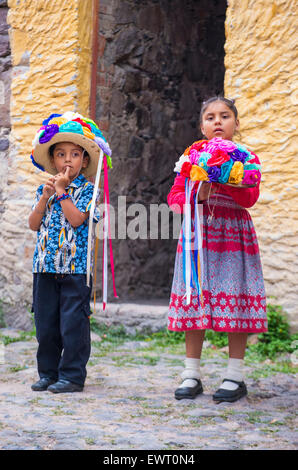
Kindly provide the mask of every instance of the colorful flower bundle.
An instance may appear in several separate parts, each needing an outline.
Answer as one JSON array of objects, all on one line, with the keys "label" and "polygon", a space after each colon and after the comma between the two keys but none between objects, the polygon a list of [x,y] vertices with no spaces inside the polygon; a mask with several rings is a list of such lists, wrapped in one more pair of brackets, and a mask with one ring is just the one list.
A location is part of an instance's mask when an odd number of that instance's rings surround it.
[{"label": "colorful flower bundle", "polygon": [[189,147],[185,151],[176,164],[174,171],[177,172],[193,181],[203,181],[242,186],[255,186],[261,179],[261,165],[255,162],[255,156],[245,146],[220,138],[216,137],[208,141],[204,140],[196,141]]},{"label": "colorful flower bundle", "polygon": [[[203,216],[201,205],[197,204],[200,188],[204,181],[243,187],[249,187],[256,186],[261,178],[261,167],[256,156],[242,145],[216,137],[210,140],[203,140],[197,141],[187,148],[176,164],[174,171],[185,177],[185,193],[184,216],[182,228],[183,274],[186,287],[186,305],[191,302],[192,288],[196,288],[199,302],[204,307],[202,288],[204,268],[203,267],[203,238],[201,229]],[[195,200],[194,213],[194,224],[192,228],[191,219],[191,207],[192,191],[196,182],[198,182],[198,188],[194,196]]]}]

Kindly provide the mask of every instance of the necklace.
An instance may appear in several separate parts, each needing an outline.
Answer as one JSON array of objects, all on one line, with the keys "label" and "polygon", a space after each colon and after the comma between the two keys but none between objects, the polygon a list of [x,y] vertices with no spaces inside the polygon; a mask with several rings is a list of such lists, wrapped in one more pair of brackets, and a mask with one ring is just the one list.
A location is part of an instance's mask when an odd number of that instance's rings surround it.
[{"label": "necklace", "polygon": [[210,225],[212,222],[214,216],[214,212],[218,197],[218,193],[217,195],[211,212],[209,201],[210,195],[212,184],[211,182],[209,192],[207,200],[207,202],[209,213],[207,220],[207,224]]}]

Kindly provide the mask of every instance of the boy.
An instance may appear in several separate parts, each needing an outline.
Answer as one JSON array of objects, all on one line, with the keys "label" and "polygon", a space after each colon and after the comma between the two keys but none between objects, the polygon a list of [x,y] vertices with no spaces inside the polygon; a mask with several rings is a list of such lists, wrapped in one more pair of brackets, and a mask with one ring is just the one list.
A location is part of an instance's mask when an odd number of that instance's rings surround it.
[{"label": "boy", "polygon": [[[33,259],[33,306],[38,344],[37,360],[39,380],[30,387],[35,391],[47,390],[57,393],[83,391],[86,375],[86,366],[90,356],[90,297],[92,285],[86,286],[88,231],[88,219],[93,196],[94,187],[86,178],[96,174],[101,144],[104,143],[105,152],[108,146],[96,124],[76,113],[68,112],[62,115],[52,115],[44,121],[33,142],[35,153],[31,157],[34,164],[53,175],[37,189],[36,198],[29,219],[29,226],[33,231],[37,231],[37,242]],[[99,222],[99,211],[95,208],[93,222]]]}]

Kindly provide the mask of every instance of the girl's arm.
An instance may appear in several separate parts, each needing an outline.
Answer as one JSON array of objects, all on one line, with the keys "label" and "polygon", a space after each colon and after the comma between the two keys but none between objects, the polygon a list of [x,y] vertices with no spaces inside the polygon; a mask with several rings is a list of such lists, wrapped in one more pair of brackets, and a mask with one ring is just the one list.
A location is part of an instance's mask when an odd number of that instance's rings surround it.
[{"label": "girl's arm", "polygon": [[221,185],[220,188],[221,190],[233,198],[236,203],[245,208],[249,208],[253,206],[257,201],[259,197],[259,183],[256,187],[250,188],[236,188],[224,185]]},{"label": "girl's arm", "polygon": [[183,206],[185,203],[185,177],[178,175],[175,179],[172,187],[169,194],[168,193],[167,201],[170,208],[175,212],[179,213],[183,213]]},{"label": "girl's arm", "polygon": [[[169,206],[173,212],[179,213],[183,213],[183,207],[185,203],[185,176],[178,175],[175,179],[172,187],[168,195],[167,200]],[[194,205],[193,196],[197,188],[198,184],[196,183],[192,191],[192,196],[190,201],[193,210]]]},{"label": "girl's arm", "polygon": [[[185,176],[178,175],[175,179],[174,183],[168,195],[167,200],[168,204],[173,211],[179,213],[183,213],[183,207],[185,203]],[[199,202],[207,199],[209,195],[211,195],[215,192],[216,188],[214,187],[210,188],[210,183],[203,183],[200,189],[199,196]],[[194,194],[196,194],[198,186],[198,182],[196,182],[192,191],[191,199],[190,200],[192,208],[194,208]]]}]

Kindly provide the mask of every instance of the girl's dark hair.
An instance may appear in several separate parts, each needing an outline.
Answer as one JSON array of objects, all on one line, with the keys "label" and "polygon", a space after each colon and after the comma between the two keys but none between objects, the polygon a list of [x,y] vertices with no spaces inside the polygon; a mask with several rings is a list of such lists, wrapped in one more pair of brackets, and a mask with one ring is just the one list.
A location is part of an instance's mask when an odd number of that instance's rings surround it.
[{"label": "girl's dark hair", "polygon": [[203,114],[209,105],[210,104],[217,101],[221,101],[226,104],[229,109],[234,113],[236,120],[238,117],[238,113],[237,109],[235,105],[235,100],[226,98],[222,96],[214,96],[203,102],[201,107],[200,114],[200,123],[202,123]]}]

